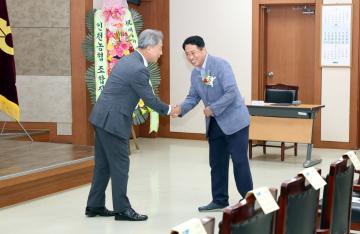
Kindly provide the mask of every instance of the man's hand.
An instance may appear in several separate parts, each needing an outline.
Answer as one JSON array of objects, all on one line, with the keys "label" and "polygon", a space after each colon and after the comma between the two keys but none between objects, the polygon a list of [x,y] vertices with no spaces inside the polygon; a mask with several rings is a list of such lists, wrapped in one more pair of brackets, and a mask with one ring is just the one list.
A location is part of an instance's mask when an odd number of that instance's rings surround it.
[{"label": "man's hand", "polygon": [[214,115],[210,107],[211,106],[207,106],[204,110],[204,114],[207,118],[208,117],[214,116]]},{"label": "man's hand", "polygon": [[172,109],[170,115],[173,119],[174,118],[178,117],[181,113],[181,107],[178,105],[172,105]]}]

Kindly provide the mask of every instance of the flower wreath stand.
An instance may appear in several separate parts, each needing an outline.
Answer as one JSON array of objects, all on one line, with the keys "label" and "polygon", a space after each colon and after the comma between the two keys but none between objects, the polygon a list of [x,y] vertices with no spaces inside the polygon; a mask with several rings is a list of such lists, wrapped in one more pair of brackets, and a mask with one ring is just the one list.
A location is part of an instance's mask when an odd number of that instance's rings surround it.
[{"label": "flower wreath stand", "polygon": [[[89,12],[86,18],[86,22],[88,33],[83,43],[83,47],[85,56],[90,65],[87,70],[86,75],[86,83],[93,104],[98,97],[103,89],[111,70],[118,60],[122,57],[134,52],[138,44],[137,34],[141,32],[143,25],[142,17],[138,12],[133,9],[129,9],[125,0],[104,0],[104,4],[102,9],[95,9]],[[133,113],[133,125],[138,125],[143,124],[150,116],[150,127],[149,132],[158,131],[159,123],[159,114],[150,108],[144,105],[144,101],[140,100]],[[149,63],[148,69],[150,74],[150,78],[149,82],[153,89],[155,95],[159,95],[160,75],[160,68],[158,64],[154,63]],[[136,149],[139,149],[134,128],[132,125],[131,133]]]}]

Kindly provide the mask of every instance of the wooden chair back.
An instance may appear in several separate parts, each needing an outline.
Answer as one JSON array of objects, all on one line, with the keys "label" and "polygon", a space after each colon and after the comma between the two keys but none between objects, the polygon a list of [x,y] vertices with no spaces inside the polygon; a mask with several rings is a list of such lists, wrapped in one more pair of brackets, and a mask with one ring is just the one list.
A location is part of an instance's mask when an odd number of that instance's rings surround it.
[{"label": "wooden chair back", "polygon": [[[265,85],[265,102],[276,103],[291,103],[293,101],[298,100],[298,93],[299,87],[297,86],[282,84],[275,84],[273,85]],[[289,99],[291,95],[291,102]]]},{"label": "wooden chair back", "polygon": [[[318,205],[320,190],[315,190],[311,185],[307,183],[303,175],[298,175],[292,179],[283,183],[282,182],[280,194],[278,202],[280,208],[277,213],[275,232],[277,234],[283,234],[287,233],[296,234],[314,234],[316,231],[316,225],[317,217]],[[321,173],[321,172],[318,168],[318,172]]]},{"label": "wooden chair back", "polygon": [[345,154],[341,159],[331,164],[329,174],[327,177],[327,184],[324,189],[321,216],[321,223],[320,225],[321,229],[328,229],[332,233],[349,233],[350,229],[350,221],[352,194],[354,171],[354,167],[348,158]]},{"label": "wooden chair back", "polygon": [[[268,214],[264,214],[261,208],[257,206],[256,200],[254,195],[250,195],[250,196],[243,200],[239,203],[235,205],[225,208],[223,212],[223,218],[219,226],[220,231],[218,232],[221,234],[239,234],[243,233],[248,234],[260,234],[258,233],[267,234],[272,234],[273,232],[274,212]],[[277,194],[277,190],[271,187],[271,192],[275,198]]]}]

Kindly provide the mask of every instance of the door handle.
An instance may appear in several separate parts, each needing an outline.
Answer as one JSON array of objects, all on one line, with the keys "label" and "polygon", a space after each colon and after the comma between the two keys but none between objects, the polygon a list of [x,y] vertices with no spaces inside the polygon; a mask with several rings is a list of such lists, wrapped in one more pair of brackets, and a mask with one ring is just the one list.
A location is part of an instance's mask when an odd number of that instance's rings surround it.
[{"label": "door handle", "polygon": [[265,76],[269,78],[273,78],[274,74],[271,70],[270,72],[267,72],[266,71]]}]

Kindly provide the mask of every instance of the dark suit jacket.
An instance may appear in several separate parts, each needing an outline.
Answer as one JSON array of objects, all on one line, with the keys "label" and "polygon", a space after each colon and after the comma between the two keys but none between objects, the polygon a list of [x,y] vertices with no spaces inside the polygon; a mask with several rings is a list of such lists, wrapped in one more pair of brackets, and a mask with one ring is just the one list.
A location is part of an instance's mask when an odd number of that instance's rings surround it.
[{"label": "dark suit jacket", "polygon": [[149,71],[145,66],[141,54],[136,51],[130,55],[123,57],[114,67],[106,84],[93,109],[89,121],[95,126],[120,137],[125,139],[129,139],[132,123],[132,114],[140,98],[144,101],[145,104],[157,112],[162,115],[166,115],[169,109],[168,105],[162,102],[155,96],[149,83]]}]

